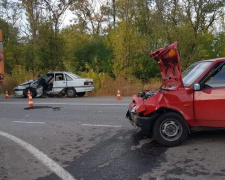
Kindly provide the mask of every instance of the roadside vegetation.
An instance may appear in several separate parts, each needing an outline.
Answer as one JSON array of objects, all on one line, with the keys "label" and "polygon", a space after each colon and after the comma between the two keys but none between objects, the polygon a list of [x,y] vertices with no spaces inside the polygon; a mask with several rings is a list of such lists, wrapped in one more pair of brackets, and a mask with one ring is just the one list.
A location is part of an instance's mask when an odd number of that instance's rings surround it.
[{"label": "roadside vegetation", "polygon": [[[95,91],[90,95],[114,95],[119,88],[123,95],[130,95],[135,94],[144,89],[152,89],[160,87],[160,73],[158,69],[157,64],[154,60],[150,59],[148,55],[152,50],[163,47],[178,40],[178,47],[180,52],[182,67],[184,69],[192,63],[201,60],[225,56],[225,41],[224,0],[185,0],[181,1],[177,0],[87,0],[51,0],[0,0],[0,27],[3,31],[4,43],[5,67],[6,73],[3,91],[8,90],[11,94],[14,87],[19,84],[30,79],[35,79],[38,75],[51,71],[69,71],[84,77],[94,78]],[[62,26],[65,20],[65,13],[69,10],[75,15],[71,21],[71,25],[66,26]]]}]

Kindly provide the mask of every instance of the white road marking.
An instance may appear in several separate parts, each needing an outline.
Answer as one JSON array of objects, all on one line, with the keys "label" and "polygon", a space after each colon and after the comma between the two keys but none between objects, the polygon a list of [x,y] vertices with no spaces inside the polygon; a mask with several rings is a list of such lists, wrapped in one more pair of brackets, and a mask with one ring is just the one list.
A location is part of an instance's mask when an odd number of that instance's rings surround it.
[{"label": "white road marking", "polygon": [[82,124],[80,125],[87,126],[100,127],[109,127],[122,128],[122,126],[106,125],[94,124]]},{"label": "white road marking", "polygon": [[30,144],[12,135],[5,132],[0,131],[0,135],[11,140],[22,147],[23,148],[28,151],[33,155],[41,162],[58,176],[62,179],[65,180],[75,180],[73,176],[71,174],[61,167],[61,166],[51,159],[45,154]]},{"label": "white road marking", "polygon": [[35,122],[21,121],[12,121],[15,123],[22,123],[35,124],[45,124],[45,122]]}]

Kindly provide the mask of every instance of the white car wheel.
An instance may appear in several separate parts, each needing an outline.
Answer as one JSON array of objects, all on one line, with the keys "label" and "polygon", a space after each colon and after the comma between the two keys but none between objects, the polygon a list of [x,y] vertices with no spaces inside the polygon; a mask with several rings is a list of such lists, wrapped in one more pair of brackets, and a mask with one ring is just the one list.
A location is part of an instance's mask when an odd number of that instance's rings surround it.
[{"label": "white car wheel", "polygon": [[74,88],[71,88],[67,89],[66,93],[68,97],[75,97],[76,93],[76,92]]}]

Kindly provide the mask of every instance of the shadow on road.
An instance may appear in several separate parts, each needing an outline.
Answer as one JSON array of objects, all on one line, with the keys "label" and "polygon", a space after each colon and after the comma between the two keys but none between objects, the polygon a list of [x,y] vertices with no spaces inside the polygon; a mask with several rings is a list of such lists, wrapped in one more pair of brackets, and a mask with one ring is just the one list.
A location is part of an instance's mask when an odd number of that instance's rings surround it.
[{"label": "shadow on road", "polygon": [[[123,179],[135,180],[144,173],[149,171],[154,168],[160,165],[161,161],[165,161],[165,152],[167,148],[161,146],[154,142],[151,142],[151,139],[139,133],[135,133],[132,129],[128,131],[122,131],[108,140],[101,142],[86,153],[82,156],[77,159],[74,159],[65,169],[73,175],[77,179],[86,179],[91,180],[102,179],[125,180]],[[50,174],[52,175],[45,177],[37,179],[39,180],[55,180],[59,178],[54,174]]]}]

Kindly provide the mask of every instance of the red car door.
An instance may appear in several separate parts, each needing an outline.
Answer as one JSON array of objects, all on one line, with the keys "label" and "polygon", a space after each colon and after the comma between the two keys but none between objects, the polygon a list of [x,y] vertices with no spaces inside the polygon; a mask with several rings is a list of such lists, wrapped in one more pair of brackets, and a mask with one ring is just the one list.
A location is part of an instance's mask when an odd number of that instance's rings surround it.
[{"label": "red car door", "polygon": [[195,116],[197,123],[198,126],[206,126],[221,127],[225,127],[225,67],[224,62],[223,64],[215,65],[218,66],[210,71],[211,75],[206,78],[202,84],[201,83],[202,89],[199,91],[195,91],[194,94],[194,106]]}]

